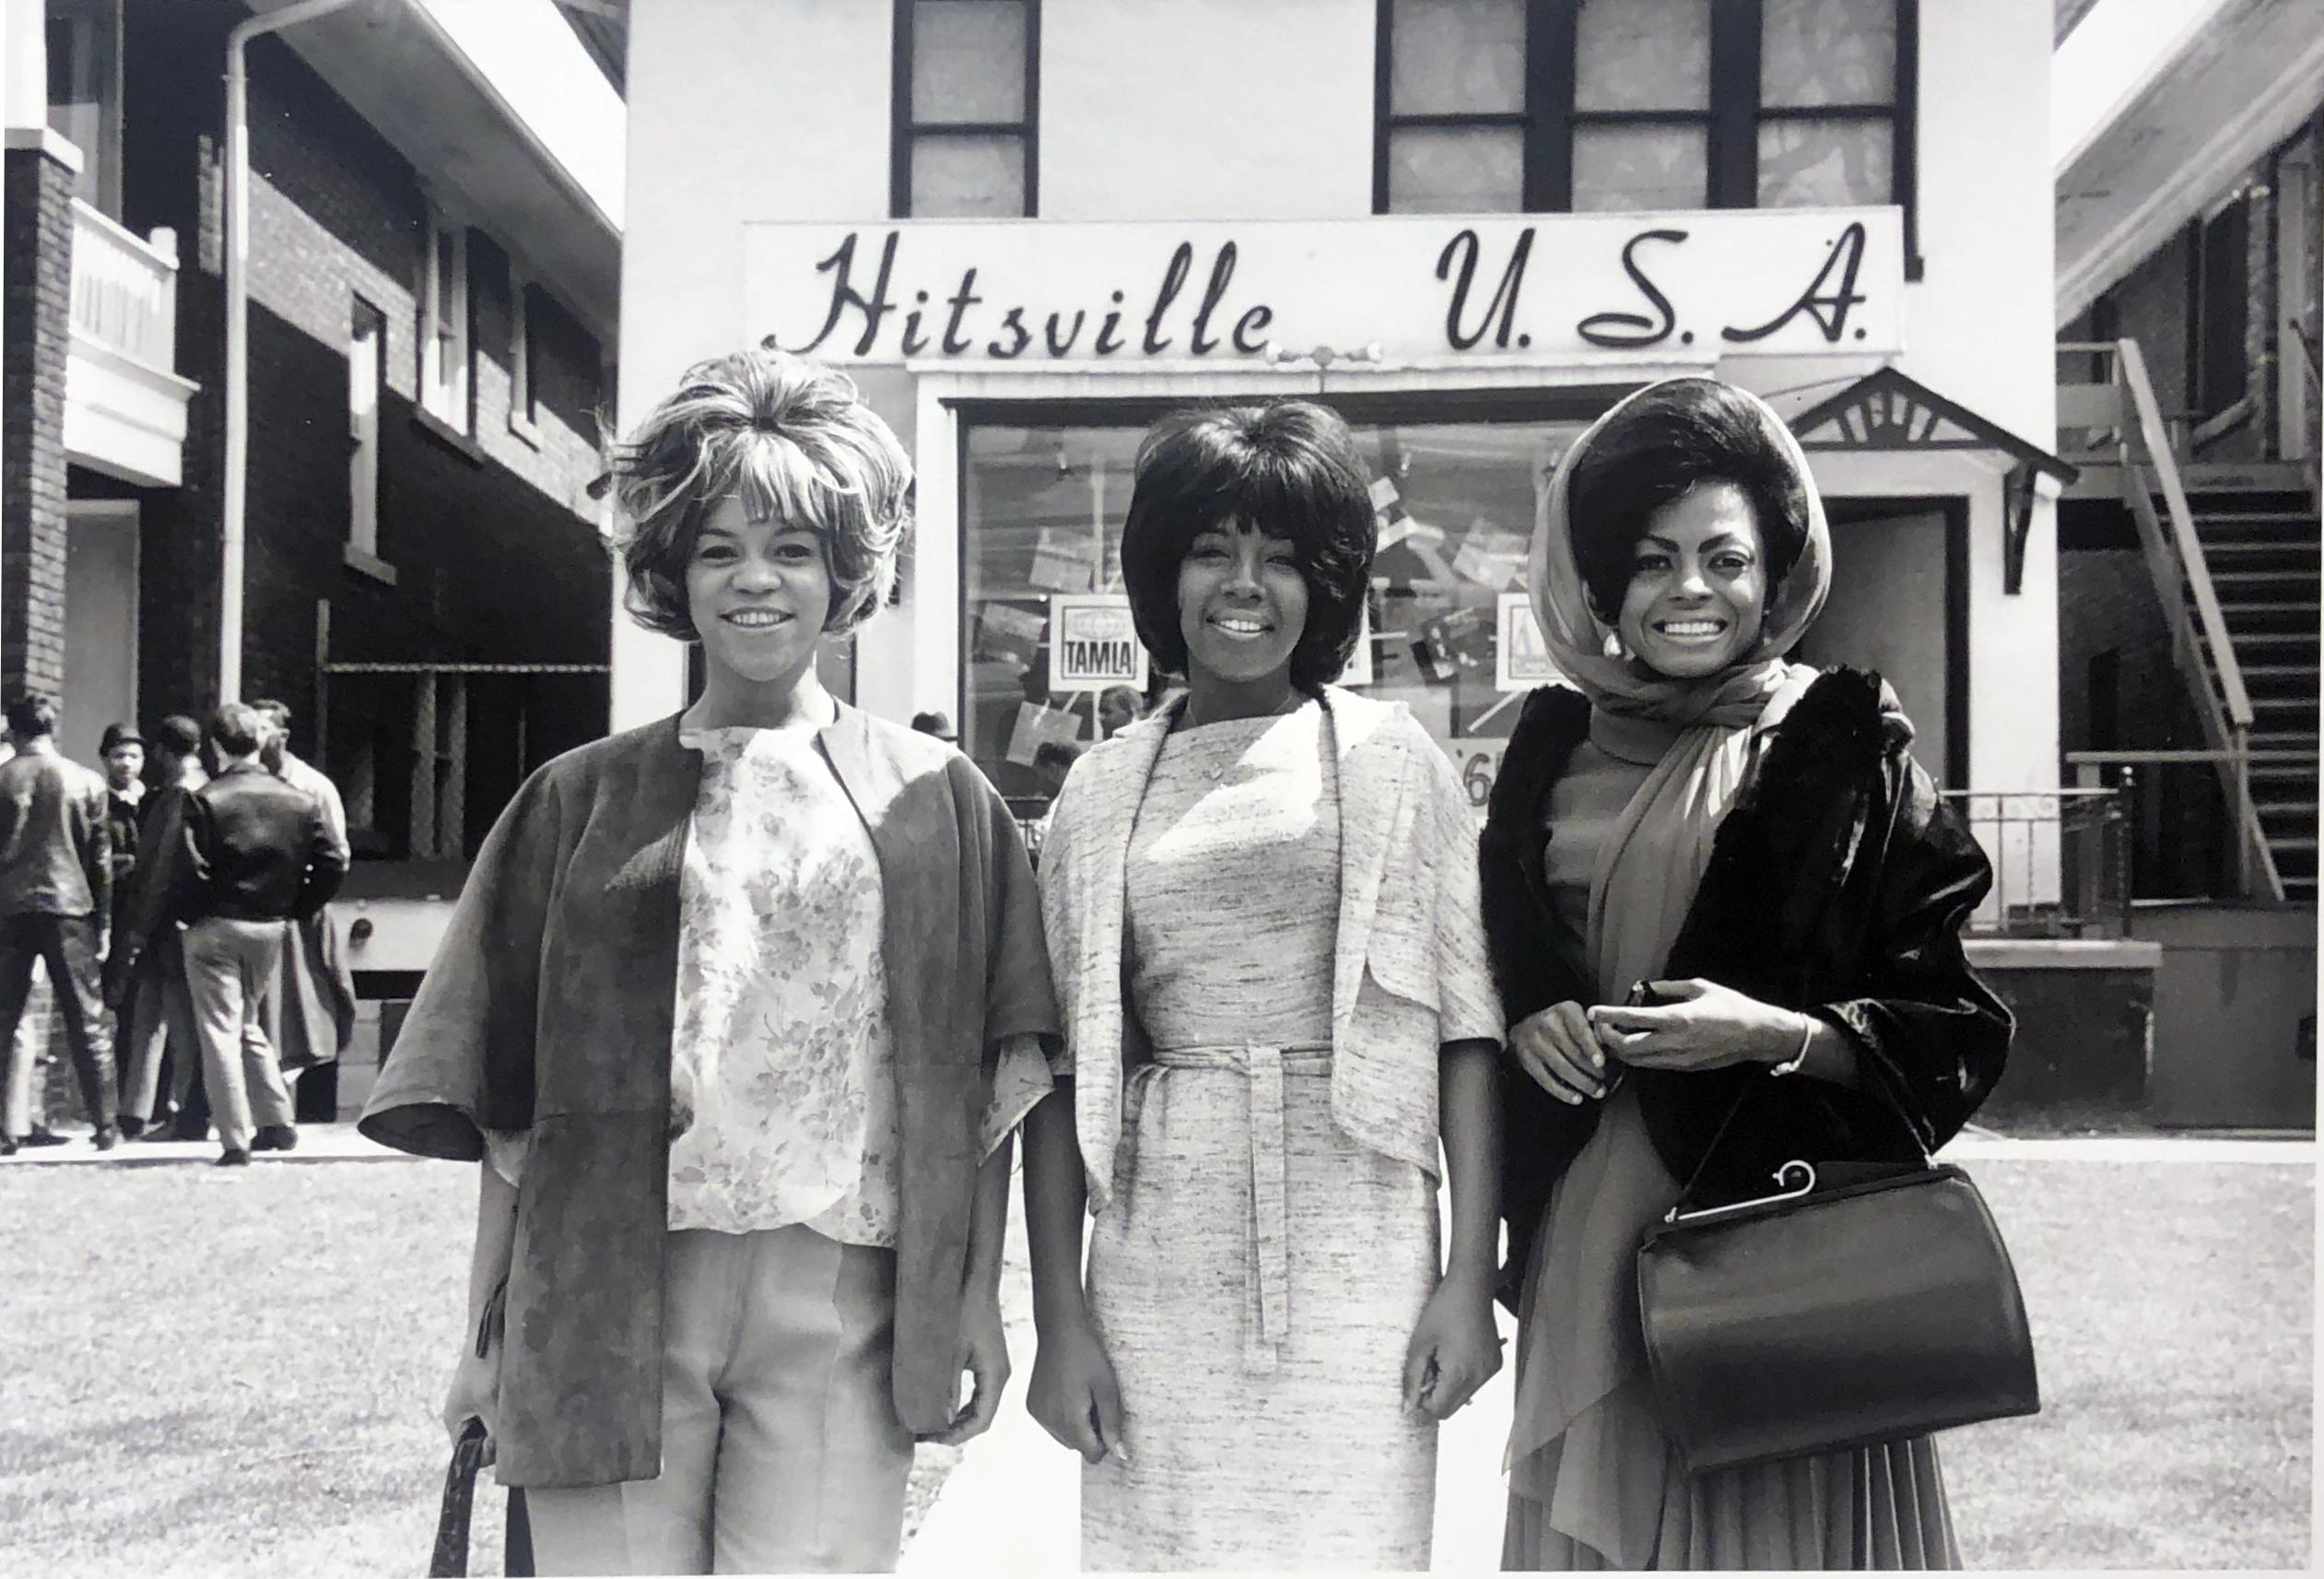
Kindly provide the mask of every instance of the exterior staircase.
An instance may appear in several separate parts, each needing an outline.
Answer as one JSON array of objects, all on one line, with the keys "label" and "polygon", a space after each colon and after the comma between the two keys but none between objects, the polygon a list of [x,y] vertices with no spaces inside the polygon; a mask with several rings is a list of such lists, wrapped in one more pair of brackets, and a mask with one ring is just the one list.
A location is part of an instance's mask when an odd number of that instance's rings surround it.
[{"label": "exterior staircase", "polygon": [[[2319,554],[2324,551],[2324,525],[2314,497],[2307,493],[2189,492],[2188,499],[2230,644],[2251,701],[2251,796],[2287,901],[2313,904],[2318,897],[2319,660],[2320,621]],[[2217,672],[2209,635],[2197,624],[2206,666]]]}]

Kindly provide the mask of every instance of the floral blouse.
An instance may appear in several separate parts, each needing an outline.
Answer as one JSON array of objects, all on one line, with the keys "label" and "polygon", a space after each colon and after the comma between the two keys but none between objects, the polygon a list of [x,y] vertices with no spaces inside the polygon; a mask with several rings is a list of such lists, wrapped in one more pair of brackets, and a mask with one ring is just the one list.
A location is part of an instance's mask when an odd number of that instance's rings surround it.
[{"label": "floral blouse", "polygon": [[[868,831],[812,734],[742,726],[685,731],[681,742],[704,753],[704,769],[683,864],[671,1092],[668,1227],[741,1233],[800,1223],[845,1244],[894,1246],[900,1197],[899,1125],[881,942],[884,916],[880,875]],[[1005,1041],[982,1134],[988,1155],[1052,1085],[1038,1037]],[[491,1137],[494,1166],[514,1180],[523,1137]]]}]

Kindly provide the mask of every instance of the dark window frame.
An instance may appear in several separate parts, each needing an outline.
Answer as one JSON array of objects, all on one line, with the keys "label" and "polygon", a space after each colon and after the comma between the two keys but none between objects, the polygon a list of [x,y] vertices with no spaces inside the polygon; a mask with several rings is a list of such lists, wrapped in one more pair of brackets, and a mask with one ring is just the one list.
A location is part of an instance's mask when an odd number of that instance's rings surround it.
[{"label": "dark window frame", "polygon": [[1576,53],[1580,0],[1524,0],[1527,16],[1526,109],[1518,112],[1397,114],[1392,108],[1393,0],[1376,0],[1373,213],[1390,215],[1390,147],[1392,133],[1403,128],[1515,128],[1521,132],[1524,153],[1522,212],[1571,212],[1573,130],[1593,125],[1702,125],[1707,136],[1706,207],[1758,207],[1758,130],[1763,122],[1884,119],[1892,136],[1892,201],[1903,210],[1906,278],[1918,281],[1925,272],[1918,245],[1917,137],[1919,0],[1891,0],[1896,20],[1896,81],[1893,103],[1765,107],[1760,102],[1762,18],[1759,0],[1710,0],[1710,103],[1703,110],[1602,111],[1577,109]]},{"label": "dark window frame", "polygon": [[[2241,191],[2211,213],[2189,222],[2189,266],[2188,406],[2195,442],[2201,443],[2230,429],[2248,412],[2253,375],[2248,340],[2254,306],[2250,290],[2251,203],[2248,191]],[[2215,256],[2215,246],[2227,255]]]},{"label": "dark window frame", "polygon": [[1025,14],[1024,114],[1022,121],[921,124],[913,120],[912,86],[915,0],[894,0],[891,101],[890,218],[911,218],[912,155],[922,138],[972,136],[1016,136],[1022,144],[1024,204],[1023,218],[1038,218],[1041,0],[1017,0]]}]

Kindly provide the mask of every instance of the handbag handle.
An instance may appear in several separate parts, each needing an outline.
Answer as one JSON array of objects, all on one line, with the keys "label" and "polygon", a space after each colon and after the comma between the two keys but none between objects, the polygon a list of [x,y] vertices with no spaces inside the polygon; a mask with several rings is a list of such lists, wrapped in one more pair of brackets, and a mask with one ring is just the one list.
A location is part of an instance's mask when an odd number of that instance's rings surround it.
[{"label": "handbag handle", "polygon": [[[1682,1187],[1679,1196],[1663,1218],[1666,1224],[1688,1214],[1686,1208],[1702,1176],[1741,1110],[1757,1088],[1747,1078]],[[1813,1190],[1815,1171],[1803,1161],[1787,1163],[1772,1176],[1780,1193],[1776,1199]],[[1889,1103],[1874,1096],[1880,1106],[1894,1114],[1912,1149],[1925,1167],[1933,1161],[1914,1125]],[[1809,1180],[1803,1188],[1792,1188],[1786,1183],[1794,1167],[1806,1168]]]}]

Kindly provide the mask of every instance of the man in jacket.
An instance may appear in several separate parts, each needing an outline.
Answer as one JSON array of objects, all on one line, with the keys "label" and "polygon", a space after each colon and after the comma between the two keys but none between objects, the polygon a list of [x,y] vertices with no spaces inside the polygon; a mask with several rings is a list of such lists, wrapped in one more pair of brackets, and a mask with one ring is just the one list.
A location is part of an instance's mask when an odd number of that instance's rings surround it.
[{"label": "man in jacket", "polygon": [[[173,713],[161,721],[148,744],[155,785],[136,807],[141,845],[150,855],[124,878],[114,896],[112,938],[103,974],[105,1001],[117,1011],[116,1055],[123,1069],[121,1129],[128,1137],[149,1131],[152,1138],[203,1139],[208,1132],[206,1102],[197,1105],[199,1046],[184,972],[182,925],[170,913],[170,853],[182,842],[184,804],[204,781],[196,758],[201,741],[201,727],[190,718]],[[176,1127],[164,1123],[175,1111]]]},{"label": "man in jacket", "polygon": [[290,1093],[260,1022],[261,993],[278,967],[286,921],[313,916],[335,891],[346,871],[346,854],[314,797],[274,776],[259,760],[271,727],[262,714],[245,704],[229,701],[213,715],[205,733],[219,769],[216,776],[183,804],[184,830],[174,854],[173,907],[187,922],[183,944],[186,973],[213,1115],[223,1148],[219,1165],[245,1165],[253,1149],[288,1149],[297,1143]]},{"label": "man in jacket", "polygon": [[[46,696],[26,693],[9,701],[6,713],[14,755],[0,766],[0,1040],[10,1044],[12,1064],[24,1065],[33,1049],[14,1038],[28,998],[34,960],[44,961],[99,1150],[116,1145],[116,1102],[110,1041],[99,990],[101,936],[107,920],[112,875],[105,780],[61,755],[53,737],[57,705]],[[29,1125],[29,1070],[10,1068],[10,1112],[0,1137],[0,1154],[13,1152]]]}]

